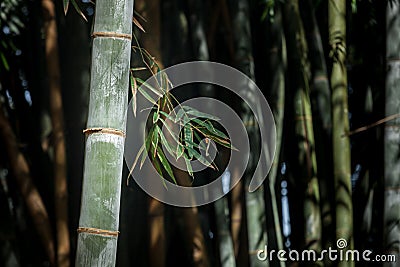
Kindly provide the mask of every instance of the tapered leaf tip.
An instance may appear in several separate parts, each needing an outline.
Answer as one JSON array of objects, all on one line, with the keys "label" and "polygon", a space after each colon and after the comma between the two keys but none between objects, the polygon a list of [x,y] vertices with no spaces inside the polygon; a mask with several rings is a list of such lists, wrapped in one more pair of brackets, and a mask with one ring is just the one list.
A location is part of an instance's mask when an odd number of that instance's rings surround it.
[{"label": "tapered leaf tip", "polygon": [[63,0],[64,15],[65,14],[66,15],[68,11],[69,4],[69,0]]}]

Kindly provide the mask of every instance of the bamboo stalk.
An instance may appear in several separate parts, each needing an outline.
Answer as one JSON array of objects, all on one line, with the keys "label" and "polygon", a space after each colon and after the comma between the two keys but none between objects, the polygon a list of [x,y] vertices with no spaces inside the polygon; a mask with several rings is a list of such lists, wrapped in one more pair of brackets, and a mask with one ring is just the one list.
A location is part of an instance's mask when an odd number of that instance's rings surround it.
[{"label": "bamboo stalk", "polygon": [[[385,253],[396,255],[398,261],[400,258],[400,173],[400,161],[399,156],[400,150],[399,146],[400,140],[400,119],[397,118],[385,124],[384,147],[384,224],[383,234],[384,248]],[[387,3],[386,18],[386,63],[387,67],[386,82],[385,110],[386,116],[400,113],[399,99],[400,71],[400,50],[398,45],[400,40],[399,34],[400,22],[400,4],[397,2]],[[393,262],[382,264],[386,267],[399,265]]]},{"label": "bamboo stalk", "polygon": [[[330,0],[328,4],[329,18],[329,30],[330,54],[332,58],[332,67],[330,79],[330,83],[332,90],[332,115],[333,159],[335,190],[336,228],[336,239],[344,239],[349,243],[347,247],[343,249],[343,253],[353,248],[353,230],[352,193],[350,181],[351,175],[351,163],[349,138],[342,135],[349,132],[348,105],[347,80],[347,72],[345,63],[346,55],[346,0]],[[354,262],[339,261],[338,266],[354,266]]]},{"label": "bamboo stalk", "polygon": [[295,226],[298,224],[302,226],[301,235],[299,235],[302,239],[298,244],[301,248],[312,249],[318,253],[321,249],[321,223],[319,185],[317,175],[314,134],[312,122],[313,118],[311,110],[309,94],[309,75],[308,70],[307,47],[302,20],[299,11],[299,4],[298,0],[292,0],[284,6],[285,35],[287,42],[288,64],[290,78],[289,83],[290,88],[294,88],[292,92],[288,89],[288,99],[292,99],[293,113],[293,121],[291,131],[294,131],[293,140],[293,153],[292,163],[295,168],[293,172],[297,189],[292,194],[298,197],[294,201],[302,203],[297,205],[302,208],[302,214],[297,218],[298,222],[294,221],[292,225]]},{"label": "bamboo stalk", "polygon": [[68,194],[67,185],[66,158],[64,128],[64,123],[63,108],[61,92],[60,71],[58,49],[58,37],[56,21],[55,7],[53,1],[49,0],[42,0],[42,7],[44,15],[45,43],[46,59],[50,98],[50,108],[54,154],[54,160],[53,164],[54,168],[54,195],[56,222],[57,244],[57,267],[68,267],[70,264],[69,254],[70,256],[70,244],[68,222]]},{"label": "bamboo stalk", "polygon": [[[199,220],[198,209],[195,204],[195,200],[193,198],[193,207],[185,208],[178,208],[177,212],[182,216],[184,224],[184,233],[185,241],[191,253],[191,257],[193,261],[194,266],[199,267],[206,267],[210,266],[207,249],[204,237]],[[179,169],[175,169],[174,171],[178,184],[182,186],[189,187],[191,186],[191,179],[188,174]]]},{"label": "bamboo stalk", "polygon": [[32,180],[28,163],[23,154],[19,151],[17,139],[4,113],[3,107],[0,102],[0,132],[11,164],[11,168],[13,172],[22,195],[29,212],[33,220],[35,226],[46,252],[49,261],[52,266],[55,264],[55,248],[53,239],[51,226],[46,208],[38,191]]},{"label": "bamboo stalk", "polygon": [[[78,232],[78,246],[76,260],[76,266],[115,266],[119,223],[120,194],[121,188],[124,145],[128,97],[129,74],[131,47],[133,0],[102,0],[96,2],[95,16],[94,23],[91,76],[89,110],[87,126],[86,153],[85,152],[83,183],[81,209]],[[93,128],[99,128],[101,131],[94,131]]]},{"label": "bamboo stalk", "polygon": [[[268,248],[273,249],[280,250],[284,249],[283,244],[281,221],[279,216],[278,201],[281,201],[279,193],[277,196],[275,189],[279,180],[279,166],[281,155],[284,119],[285,99],[285,72],[286,64],[285,59],[286,49],[283,30],[282,19],[281,5],[277,4],[274,7],[273,21],[271,21],[269,16],[265,19],[267,24],[267,34],[268,66],[267,71],[268,75],[267,90],[266,95],[273,114],[276,126],[276,134],[277,136],[275,157],[268,176],[269,198],[266,199],[268,234]],[[285,262],[275,260],[271,262],[271,266],[285,266]]]},{"label": "bamboo stalk", "polygon": [[[304,24],[307,42],[309,45],[309,56],[311,67],[311,73],[310,94],[311,106],[313,117],[313,127],[315,134],[315,148],[318,171],[319,187],[321,199],[322,230],[322,248],[327,249],[333,245],[334,228],[333,211],[332,209],[334,201],[332,166],[332,128],[330,87],[320,31],[315,16],[314,9],[310,0],[302,2],[302,8],[301,8]],[[324,264],[329,264],[327,260]]]}]

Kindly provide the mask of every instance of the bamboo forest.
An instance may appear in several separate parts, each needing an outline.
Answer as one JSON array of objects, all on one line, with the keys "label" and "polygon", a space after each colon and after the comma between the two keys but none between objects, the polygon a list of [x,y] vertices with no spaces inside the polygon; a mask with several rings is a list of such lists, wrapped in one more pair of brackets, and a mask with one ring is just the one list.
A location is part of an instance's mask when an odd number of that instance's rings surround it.
[{"label": "bamboo forest", "polygon": [[400,0],[0,0],[0,267],[130,266],[141,267],[281,267],[310,266],[345,267],[400,267]]}]

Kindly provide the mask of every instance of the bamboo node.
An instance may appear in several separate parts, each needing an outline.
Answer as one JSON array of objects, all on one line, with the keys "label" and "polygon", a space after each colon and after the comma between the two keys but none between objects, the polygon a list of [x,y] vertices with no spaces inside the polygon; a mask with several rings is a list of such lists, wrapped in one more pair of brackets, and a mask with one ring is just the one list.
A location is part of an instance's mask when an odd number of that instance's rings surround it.
[{"label": "bamboo node", "polygon": [[131,34],[127,34],[114,32],[93,32],[92,35],[93,38],[100,37],[105,37],[120,38],[125,39],[132,40],[132,36]]},{"label": "bamboo node", "polygon": [[113,231],[100,229],[87,227],[79,227],[77,230],[78,233],[86,233],[95,235],[110,236],[114,237],[118,237],[119,233],[119,231]]},{"label": "bamboo node", "polygon": [[109,128],[93,127],[95,128],[90,128],[83,130],[83,133],[87,135],[93,134],[94,133],[98,133],[111,134],[120,136],[124,137],[126,136],[125,132],[117,129]]}]

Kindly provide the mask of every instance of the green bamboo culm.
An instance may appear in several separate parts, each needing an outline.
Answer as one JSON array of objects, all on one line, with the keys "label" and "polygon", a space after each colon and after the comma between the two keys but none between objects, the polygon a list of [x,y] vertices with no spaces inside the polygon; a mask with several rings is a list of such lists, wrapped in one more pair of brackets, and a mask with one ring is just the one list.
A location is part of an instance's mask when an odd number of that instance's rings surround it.
[{"label": "green bamboo culm", "polygon": [[[267,38],[265,42],[267,47],[268,54],[267,59],[267,68],[268,81],[266,87],[266,96],[275,120],[277,137],[276,142],[276,148],[274,160],[269,173],[265,185],[269,187],[266,190],[266,216],[268,243],[269,249],[284,250],[281,223],[279,216],[279,207],[280,195],[276,193],[275,189],[280,187],[279,170],[279,164],[281,157],[285,102],[285,80],[286,58],[286,48],[283,31],[281,5],[279,4],[274,4],[273,9],[273,14],[268,14],[266,18],[263,22],[265,26]],[[272,260],[270,265],[284,267],[286,262],[282,261]]]},{"label": "green bamboo culm", "polygon": [[[322,229],[323,229],[321,239],[322,249],[327,249],[333,246],[334,232],[333,209],[334,189],[332,162],[332,140],[331,95],[321,35],[315,15],[315,8],[311,0],[307,0],[302,2],[301,12],[308,46],[308,53],[310,62],[312,82],[310,82],[310,99],[313,118],[313,125],[315,141],[315,150],[317,163],[320,198]],[[330,266],[331,262],[324,258],[324,266]]]},{"label": "green bamboo culm", "polygon": [[[296,206],[303,212],[296,214],[293,219],[298,225],[303,227],[303,229],[295,229],[300,233],[298,243],[297,245],[301,248],[313,249],[317,253],[321,251],[321,221],[320,206],[319,184],[317,176],[317,168],[313,124],[313,115],[311,111],[310,96],[310,76],[307,49],[308,51],[303,25],[299,11],[299,0],[291,0],[284,4],[283,14],[287,44],[288,64],[289,75],[290,79],[288,83],[288,97],[292,102],[293,123],[290,129],[294,134],[293,152],[292,165],[293,163],[296,188],[295,197],[299,197],[295,200]],[[307,263],[306,266],[321,266],[321,262]]]},{"label": "green bamboo culm", "polygon": [[[384,234],[383,232],[385,253],[396,255],[397,261],[400,259],[400,169],[400,161],[399,157],[400,149],[399,145],[400,141],[400,119],[398,118],[386,123],[385,127],[384,146],[384,181],[385,185],[384,196]],[[386,84],[385,109],[386,116],[389,116],[400,113],[400,104],[399,106],[400,93],[399,89],[400,83],[400,63],[398,59],[400,56],[400,50],[399,46],[400,38],[400,34],[399,30],[400,26],[400,4],[396,1],[387,4],[386,17],[387,22],[386,25],[386,65],[387,63]],[[382,265],[386,267],[393,266],[398,266],[397,262],[387,262]]]},{"label": "green bamboo culm", "polygon": [[[345,64],[346,54],[346,0],[330,0],[328,4],[330,54],[332,61],[332,67],[330,80],[332,91],[332,120],[333,160],[335,191],[336,229],[336,240],[345,239],[348,245],[343,249],[343,253],[353,248],[353,231],[352,208],[351,169],[349,137],[346,135],[349,131],[348,106],[347,79],[347,73]],[[354,262],[350,261],[339,261],[337,265],[341,267],[354,266]]]},{"label": "green bamboo culm", "polygon": [[[250,157],[248,166],[244,176],[245,190],[246,216],[247,225],[249,266],[254,267],[269,266],[268,260],[264,261],[260,261],[257,257],[257,252],[263,249],[268,241],[266,227],[265,207],[264,196],[264,185],[261,185],[255,192],[249,192],[249,187],[251,175],[257,165],[258,158],[253,152]],[[234,55],[235,57],[235,67],[241,71],[254,81],[255,79],[253,53],[251,40],[250,15],[250,8],[248,0],[231,0],[228,1],[232,17],[233,39],[236,46]],[[261,145],[261,141],[258,135],[258,127],[255,123],[255,118],[246,103],[241,103],[241,117],[245,124],[247,124],[246,128],[250,141],[250,150],[255,152],[257,148],[265,149]],[[239,85],[241,89],[246,92],[253,106],[258,106],[258,99],[256,99],[253,88],[244,80],[243,83]],[[255,175],[261,175],[256,173]]]},{"label": "green bamboo culm", "polygon": [[115,266],[119,223],[120,193],[121,189],[124,143],[124,133],[126,126],[126,116],[128,101],[129,72],[131,48],[132,20],[133,12],[133,0],[97,0],[94,23],[90,91],[89,112],[88,117],[86,147],[84,163],[83,186],[82,192],[77,253],[76,258],[76,266]]}]

